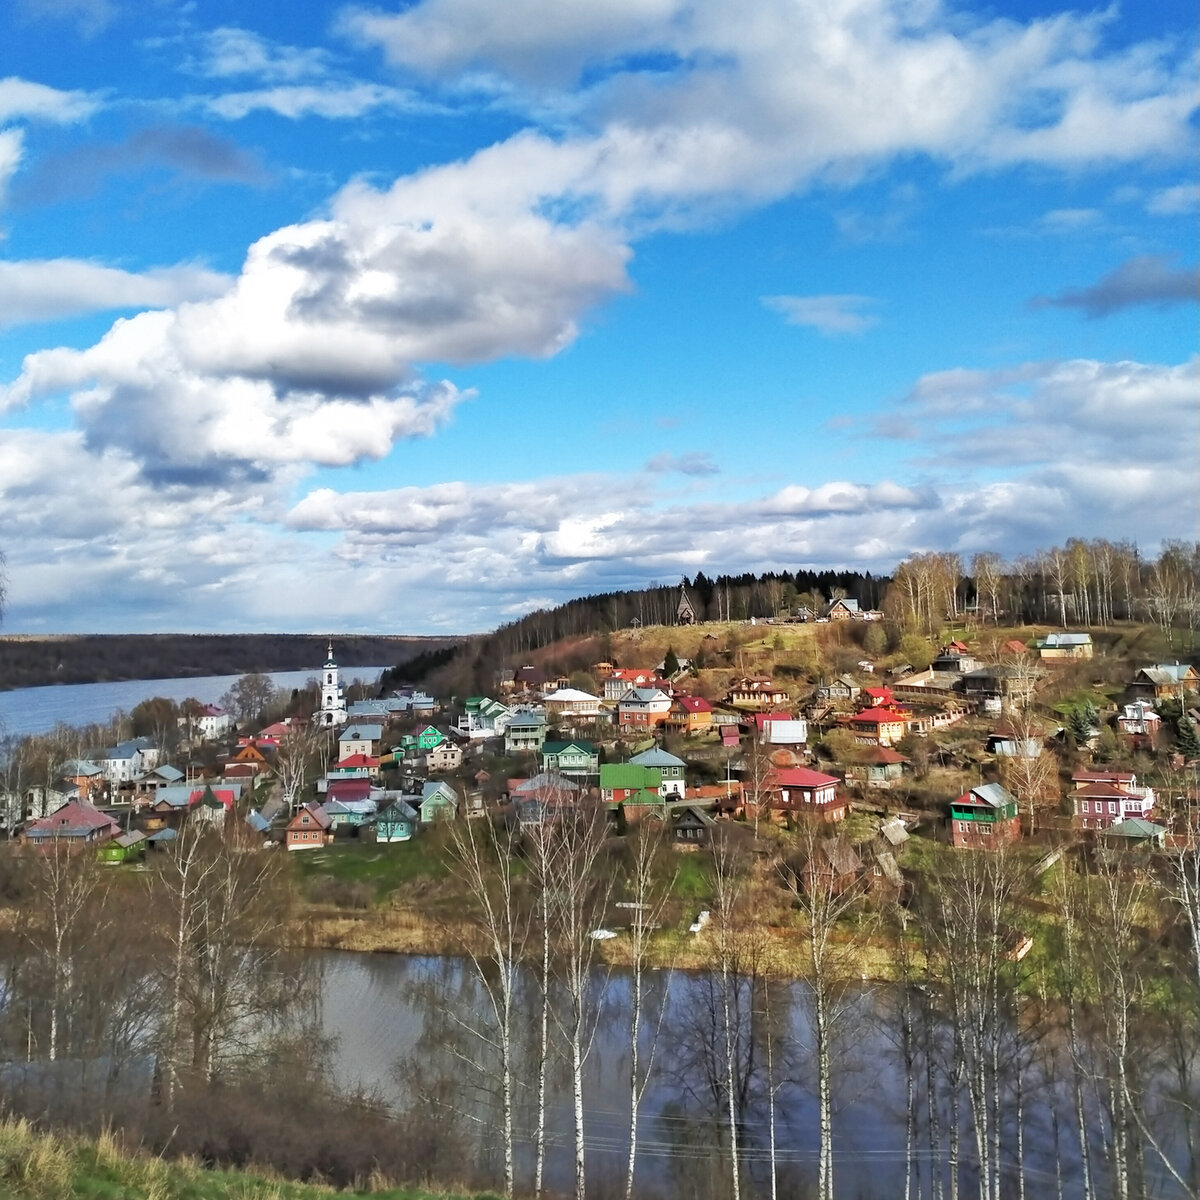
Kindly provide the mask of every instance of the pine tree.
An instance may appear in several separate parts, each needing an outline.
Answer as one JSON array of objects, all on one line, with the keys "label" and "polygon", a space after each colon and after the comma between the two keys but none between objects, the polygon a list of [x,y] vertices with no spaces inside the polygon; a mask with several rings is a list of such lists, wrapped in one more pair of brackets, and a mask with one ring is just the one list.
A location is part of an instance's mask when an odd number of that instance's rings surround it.
[{"label": "pine tree", "polygon": [[1178,751],[1187,759],[1200,758],[1200,737],[1192,720],[1185,715],[1179,718],[1176,727],[1176,743]]},{"label": "pine tree", "polygon": [[663,669],[664,675],[667,679],[671,679],[680,670],[680,665],[677,657],[672,647],[669,646],[664,657]]}]

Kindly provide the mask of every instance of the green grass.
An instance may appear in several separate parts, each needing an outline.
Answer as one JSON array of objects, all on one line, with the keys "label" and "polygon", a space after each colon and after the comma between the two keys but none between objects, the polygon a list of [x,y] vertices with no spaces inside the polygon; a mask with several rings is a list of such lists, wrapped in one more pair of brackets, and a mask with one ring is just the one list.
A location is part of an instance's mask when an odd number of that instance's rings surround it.
[{"label": "green grass", "polygon": [[681,854],[677,856],[676,871],[672,892],[675,897],[681,900],[693,900],[706,899],[712,895],[712,879],[707,869],[708,856],[701,853],[695,854]]},{"label": "green grass", "polygon": [[259,1174],[204,1169],[190,1160],[169,1161],[143,1153],[126,1152],[112,1136],[102,1135],[95,1141],[36,1131],[27,1121],[7,1119],[0,1123],[0,1196],[5,1200],[222,1200],[326,1200],[334,1196],[371,1196],[379,1200],[450,1200],[462,1194],[393,1187],[382,1181],[372,1190],[338,1191],[325,1187],[282,1180]]},{"label": "green grass", "polygon": [[367,885],[374,889],[376,901],[381,901],[402,886],[424,878],[434,883],[447,877],[448,869],[437,835],[423,834],[408,842],[378,845],[367,838],[348,839],[319,850],[294,852],[289,856],[303,882],[324,878]]}]

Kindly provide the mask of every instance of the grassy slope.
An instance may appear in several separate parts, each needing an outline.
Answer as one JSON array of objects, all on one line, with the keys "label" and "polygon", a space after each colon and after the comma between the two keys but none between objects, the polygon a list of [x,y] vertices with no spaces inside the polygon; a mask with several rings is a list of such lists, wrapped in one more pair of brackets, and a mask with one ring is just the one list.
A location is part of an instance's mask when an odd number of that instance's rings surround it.
[{"label": "grassy slope", "polygon": [[388,1187],[384,1181],[366,1191],[336,1192],[332,1189],[232,1171],[207,1170],[190,1161],[167,1161],[150,1155],[126,1153],[112,1137],[102,1136],[95,1141],[37,1132],[25,1121],[0,1121],[0,1199],[10,1200],[66,1200],[67,1196],[97,1200],[277,1200],[326,1200],[331,1196],[370,1195],[380,1200],[452,1200],[456,1194]]}]

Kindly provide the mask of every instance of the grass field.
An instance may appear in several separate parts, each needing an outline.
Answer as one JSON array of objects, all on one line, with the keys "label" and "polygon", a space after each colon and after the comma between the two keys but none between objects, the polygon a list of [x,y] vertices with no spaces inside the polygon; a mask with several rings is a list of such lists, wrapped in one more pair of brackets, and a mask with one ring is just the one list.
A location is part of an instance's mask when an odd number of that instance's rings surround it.
[{"label": "grass field", "polygon": [[[341,1191],[249,1173],[206,1169],[189,1160],[169,1161],[146,1154],[126,1152],[113,1137],[104,1135],[93,1141],[40,1132],[24,1121],[8,1119],[0,1123],[0,1196],[7,1200],[208,1200],[327,1200],[334,1196],[371,1196],[378,1200],[461,1200],[464,1194],[398,1188],[381,1179],[368,1181],[367,1190]],[[484,1194],[475,1200],[490,1200]]]},{"label": "grass field", "polygon": [[328,879],[344,883],[365,885],[372,889],[376,903],[381,902],[403,886],[422,880],[437,884],[448,876],[448,868],[441,841],[436,835],[425,834],[408,842],[379,845],[369,838],[347,838],[321,850],[294,852],[289,856],[303,885],[308,886],[315,880]]}]

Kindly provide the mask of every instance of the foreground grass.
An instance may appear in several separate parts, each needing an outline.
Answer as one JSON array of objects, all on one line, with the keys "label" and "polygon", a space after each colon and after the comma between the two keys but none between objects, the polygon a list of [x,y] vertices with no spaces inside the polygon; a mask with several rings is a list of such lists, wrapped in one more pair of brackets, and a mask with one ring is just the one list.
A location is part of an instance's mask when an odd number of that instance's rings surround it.
[{"label": "foreground grass", "polygon": [[326,1200],[334,1196],[371,1196],[381,1200],[463,1200],[466,1194],[427,1191],[392,1187],[384,1180],[369,1180],[366,1189],[340,1193],[324,1186],[287,1181],[265,1175],[206,1169],[190,1160],[169,1161],[147,1154],[126,1152],[114,1137],[102,1134],[96,1141],[37,1131],[26,1120],[0,1120],[0,1197],[4,1200],[65,1200],[69,1197],[105,1200]]}]

